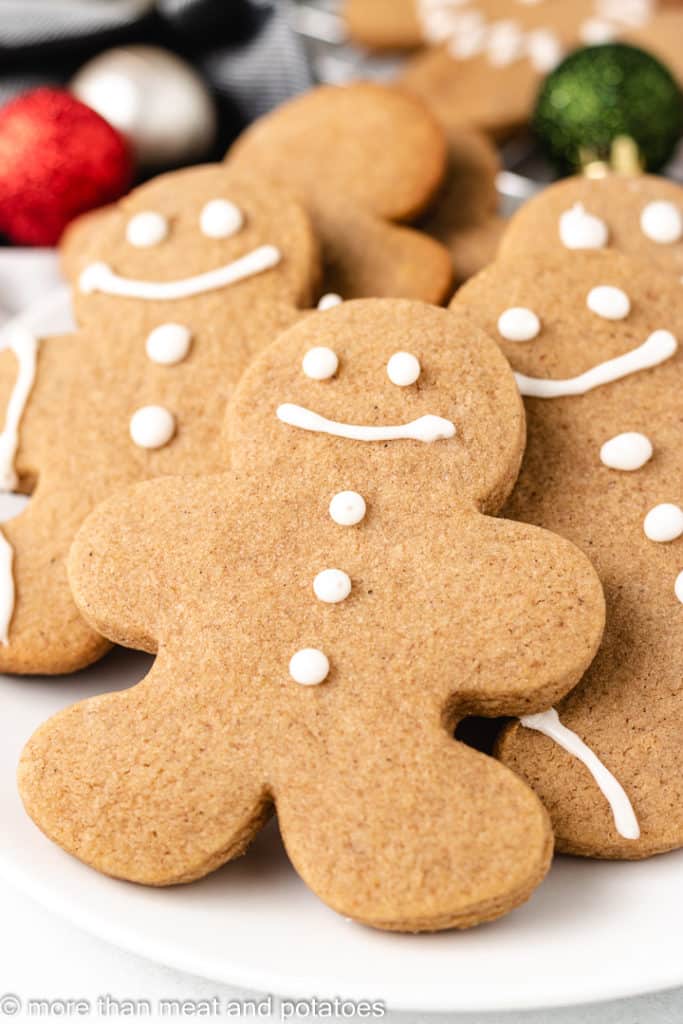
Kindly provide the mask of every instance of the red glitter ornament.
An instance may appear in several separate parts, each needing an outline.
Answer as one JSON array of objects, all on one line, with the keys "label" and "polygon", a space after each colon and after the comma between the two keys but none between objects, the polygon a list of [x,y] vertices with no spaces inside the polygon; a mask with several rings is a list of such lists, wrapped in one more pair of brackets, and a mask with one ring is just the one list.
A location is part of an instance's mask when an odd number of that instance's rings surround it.
[{"label": "red glitter ornament", "polygon": [[133,161],[126,142],[102,117],[63,89],[39,88],[9,102],[0,112],[0,232],[16,243],[28,245],[55,245],[69,222],[80,214],[118,199],[130,186],[133,174]]}]

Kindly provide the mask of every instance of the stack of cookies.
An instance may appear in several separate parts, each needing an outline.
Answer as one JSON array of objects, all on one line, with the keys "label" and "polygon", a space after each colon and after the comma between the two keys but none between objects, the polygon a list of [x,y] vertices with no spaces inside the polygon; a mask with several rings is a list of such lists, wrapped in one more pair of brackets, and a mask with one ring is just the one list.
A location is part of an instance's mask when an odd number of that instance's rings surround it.
[{"label": "stack of cookies", "polygon": [[[58,675],[92,664],[114,643],[156,654],[152,670],[136,687],[84,701],[49,720],[28,741],[19,766],[19,788],[28,813],[47,836],[97,871],[150,886],[192,882],[242,853],[275,810],[291,863],[314,892],[339,913],[378,928],[408,932],[462,928],[501,916],[529,898],[550,867],[553,849],[595,857],[642,858],[683,844],[683,789],[677,767],[683,711],[679,680],[683,654],[681,433],[683,191],[661,178],[572,179],[548,189],[505,226],[495,213],[496,150],[473,126],[446,130],[426,105],[402,89],[361,84],[315,89],[253,124],[221,163],[166,174],[71,228],[62,247],[80,328],[73,335],[40,339],[18,332],[0,359],[0,398],[7,415],[0,446],[4,487],[32,494],[25,513],[1,527],[0,667],[9,673]],[[497,721],[495,749],[486,753],[461,739],[473,717]],[[486,224],[491,253],[473,255],[472,235]]]}]

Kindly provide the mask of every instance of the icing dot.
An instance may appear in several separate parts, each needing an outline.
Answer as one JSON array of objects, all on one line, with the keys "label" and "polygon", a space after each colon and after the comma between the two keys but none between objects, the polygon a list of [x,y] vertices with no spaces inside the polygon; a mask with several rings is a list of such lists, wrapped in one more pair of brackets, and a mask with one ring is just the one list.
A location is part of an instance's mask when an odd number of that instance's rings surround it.
[{"label": "icing dot", "polygon": [[613,469],[625,471],[634,471],[640,469],[653,457],[653,446],[648,437],[640,433],[634,432],[625,432],[614,437],[604,443],[601,448],[600,457],[604,465]]},{"label": "icing dot", "polygon": [[353,491],[342,491],[334,495],[329,506],[329,514],[334,522],[342,526],[352,526],[361,522],[366,514],[366,502],[361,495]]},{"label": "icing dot", "polygon": [[645,206],[641,215],[641,228],[646,237],[659,244],[671,244],[680,240],[683,235],[683,216],[677,207],[672,202],[666,201],[653,201]]},{"label": "icing dot", "polygon": [[389,360],[387,366],[387,373],[390,380],[393,384],[403,387],[411,385],[416,382],[420,375],[421,367],[418,359],[409,352],[400,351],[393,354]]},{"label": "icing dot", "polygon": [[612,42],[617,38],[617,31],[614,25],[607,21],[597,18],[589,18],[581,23],[579,33],[581,41],[587,45],[600,45]]},{"label": "icing dot", "polygon": [[319,600],[325,603],[338,603],[346,599],[351,591],[351,581],[349,576],[341,570],[335,569],[326,569],[316,575],[313,584],[314,593]]},{"label": "icing dot", "polygon": [[604,247],[608,240],[608,229],[604,221],[586,211],[582,203],[576,203],[572,208],[561,215],[559,225],[560,238],[565,247],[571,249],[599,249]]},{"label": "icing dot", "polygon": [[136,214],[127,224],[126,233],[127,242],[138,248],[145,248],[155,246],[165,239],[168,233],[168,222],[165,217],[156,212],[149,211]]},{"label": "icing dot", "polygon": [[238,232],[244,224],[244,217],[242,211],[231,201],[224,199],[215,199],[206,203],[200,214],[200,229],[205,236],[218,239],[230,237]]},{"label": "icing dot", "polygon": [[153,362],[164,365],[173,365],[183,360],[188,353],[192,337],[189,329],[183,325],[175,323],[168,323],[157,326],[148,336],[146,342],[146,353]]},{"label": "icing dot", "polygon": [[602,318],[610,320],[621,320],[626,318],[632,309],[629,297],[624,291],[616,287],[604,285],[593,288],[589,293],[587,299],[587,305],[590,310]]},{"label": "icing dot", "polygon": [[527,49],[529,58],[535,70],[545,74],[553,70],[561,61],[564,53],[562,42],[554,32],[548,29],[539,28],[531,32],[527,39]]},{"label": "icing dot", "polygon": [[335,293],[327,293],[321,297],[316,308],[321,311],[326,311],[342,303],[343,301],[342,297]]},{"label": "icing dot", "polygon": [[683,570],[678,576],[675,583],[675,593],[678,600],[683,604]]},{"label": "icing dot", "polygon": [[297,651],[291,658],[289,664],[290,677],[299,684],[308,686],[317,685],[323,682],[329,673],[329,660],[322,651],[312,648],[307,648]]},{"label": "icing dot", "polygon": [[164,407],[151,405],[139,408],[131,418],[129,427],[131,437],[135,444],[143,448],[152,449],[160,448],[169,442],[175,433],[175,417]]},{"label": "icing dot", "polygon": [[302,363],[302,368],[305,375],[311,379],[320,381],[331,378],[336,372],[338,368],[338,358],[335,352],[331,349],[327,347],[314,347],[307,352],[304,357]]},{"label": "icing dot", "polygon": [[676,505],[669,503],[663,503],[650,510],[644,519],[644,531],[649,540],[661,543],[666,543],[675,540],[683,534],[683,509]]},{"label": "icing dot", "polygon": [[507,340],[517,342],[523,342],[532,340],[538,336],[541,328],[540,318],[531,310],[523,307],[513,307],[504,311],[498,319],[498,330],[501,336]]}]

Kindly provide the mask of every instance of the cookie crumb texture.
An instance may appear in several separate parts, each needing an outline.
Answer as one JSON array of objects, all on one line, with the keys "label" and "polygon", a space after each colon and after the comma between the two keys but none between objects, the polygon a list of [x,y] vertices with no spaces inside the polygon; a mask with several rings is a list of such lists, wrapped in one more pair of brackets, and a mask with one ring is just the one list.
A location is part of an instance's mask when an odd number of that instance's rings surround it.
[{"label": "cookie crumb texture", "polygon": [[[131,690],[90,699],[59,714],[39,729],[24,750],[18,779],[27,810],[47,835],[95,869],[153,886],[191,881],[242,852],[275,806],[289,858],[306,883],[336,911],[379,928],[410,931],[464,927],[497,917],[523,902],[542,879],[551,860],[552,838],[547,815],[531,790],[504,765],[452,739],[454,723],[469,713],[512,714],[545,709],[567,692],[584,672],[600,642],[604,609],[600,584],[586,557],[565,540],[528,526],[489,517],[507,498],[517,475],[524,443],[524,411],[512,376],[498,348],[463,316],[405,300],[352,301],[304,319],[251,363],[227,415],[233,471],[216,477],[159,479],[120,493],[91,514],[73,546],[68,568],[77,603],[92,626],[118,642],[159,652],[149,676]],[[379,430],[437,415],[454,427],[442,440],[354,440],[342,435],[346,424]],[[307,648],[326,656],[330,672],[302,685],[289,674],[292,655]],[[339,367],[332,378],[313,380],[301,368],[306,351],[324,345],[337,352]],[[396,350],[413,354],[421,373],[412,385],[396,386],[386,368]],[[344,598],[329,604],[313,588],[319,573],[332,568],[349,576]],[[308,413],[305,430],[277,417],[278,402]]]},{"label": "cookie crumb texture", "polygon": [[[683,661],[683,608],[676,594],[676,580],[683,564],[680,538],[657,544],[646,536],[644,522],[649,511],[664,503],[683,505],[681,422],[683,292],[677,278],[616,252],[547,252],[528,255],[517,249],[464,286],[455,298],[453,308],[467,313],[496,339],[515,370],[529,378],[569,380],[635,350],[657,332],[670,331],[680,343],[663,361],[580,394],[556,398],[532,398],[527,401],[528,445],[520,480],[503,514],[557,532],[584,549],[598,571],[606,591],[607,621],[604,643],[580,685],[557,706],[562,724],[577,733],[618,780],[632,804],[640,827],[640,839],[626,840],[615,829],[610,808],[584,766],[543,735],[512,724],[498,746],[501,758],[536,790],[550,813],[560,851],[610,858],[641,858],[683,845],[683,778],[680,768],[683,709],[680,686]],[[538,337],[526,343],[508,342],[499,336],[496,320],[505,308],[520,303],[535,311],[542,323]],[[618,287],[630,300],[630,313],[618,321],[603,318],[585,300],[594,287]],[[612,467],[601,456],[605,443],[626,433],[645,443],[645,456]],[[607,212],[608,191],[600,189],[606,204],[595,208]]]}]

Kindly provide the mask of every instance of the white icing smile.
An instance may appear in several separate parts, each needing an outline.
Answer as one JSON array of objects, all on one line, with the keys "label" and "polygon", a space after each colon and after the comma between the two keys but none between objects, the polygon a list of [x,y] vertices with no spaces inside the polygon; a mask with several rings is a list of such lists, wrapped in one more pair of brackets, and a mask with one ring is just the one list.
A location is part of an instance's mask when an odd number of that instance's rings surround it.
[{"label": "white icing smile", "polygon": [[277,417],[284,423],[304,430],[327,434],[348,439],[369,442],[408,439],[429,443],[454,437],[456,430],[455,426],[451,421],[435,415],[426,415],[409,423],[393,426],[359,426],[332,421],[306,408],[294,404],[284,403],[277,408]]},{"label": "white icing smile", "polygon": [[528,397],[547,398],[582,395],[598,387],[661,364],[673,356],[678,346],[676,338],[669,331],[659,330],[653,333],[643,345],[621,356],[598,365],[577,377],[564,380],[555,380],[529,377],[515,372],[515,376],[521,394]]},{"label": "white icing smile", "polygon": [[236,260],[223,266],[192,277],[166,282],[144,281],[119,276],[105,263],[99,261],[85,268],[79,279],[80,290],[87,294],[100,292],[108,295],[160,301],[186,298],[222,288],[259,274],[276,266],[281,261],[281,253],[274,245],[264,245]]}]

